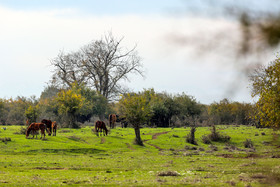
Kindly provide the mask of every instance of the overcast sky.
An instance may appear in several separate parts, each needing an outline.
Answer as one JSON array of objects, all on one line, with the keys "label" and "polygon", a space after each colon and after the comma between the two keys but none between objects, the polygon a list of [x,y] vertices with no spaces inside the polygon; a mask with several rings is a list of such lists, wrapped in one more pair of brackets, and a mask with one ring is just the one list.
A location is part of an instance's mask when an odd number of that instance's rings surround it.
[{"label": "overcast sky", "polygon": [[[210,33],[221,31],[225,28],[230,29],[233,41],[238,35],[239,24],[235,20],[212,16],[200,16],[194,12],[202,13],[209,6],[201,1],[192,1],[188,4],[180,0],[143,0],[139,1],[123,0],[108,0],[102,1],[93,0],[0,0],[0,61],[1,65],[0,72],[0,98],[7,98],[19,96],[24,96],[28,97],[32,95],[39,97],[52,76],[52,68],[49,61],[57,56],[60,50],[67,52],[74,51],[94,40],[99,39],[106,33],[110,31],[118,38],[124,37],[123,46],[131,48],[137,44],[137,50],[142,58],[145,71],[145,79],[132,75],[130,83],[124,83],[134,91],[140,91],[144,88],[153,88],[159,92],[165,91],[174,94],[183,92],[193,96],[201,103],[209,104],[227,97],[233,101],[246,102],[251,102],[250,90],[247,79],[230,64],[236,60],[229,56],[216,54],[198,55],[197,51],[191,48],[199,39],[204,38]],[[180,35],[195,36],[187,45],[178,45],[180,41],[173,42],[173,37]],[[269,4],[264,1],[257,1],[254,6],[261,9],[269,8]],[[268,62],[274,56],[273,51],[271,55],[264,59]],[[234,93],[228,91],[232,85],[236,86]],[[242,5],[242,1],[237,1]]]}]

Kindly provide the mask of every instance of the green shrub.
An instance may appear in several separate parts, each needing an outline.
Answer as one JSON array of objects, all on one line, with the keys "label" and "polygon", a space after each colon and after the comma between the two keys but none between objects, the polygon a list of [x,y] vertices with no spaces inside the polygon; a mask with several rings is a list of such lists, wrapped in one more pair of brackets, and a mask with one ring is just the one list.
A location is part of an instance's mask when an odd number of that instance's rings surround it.
[{"label": "green shrub", "polygon": [[247,140],[243,142],[245,148],[254,148],[253,141],[252,143],[251,139],[245,139]]},{"label": "green shrub", "polygon": [[20,126],[22,127],[18,130],[20,131],[18,131],[13,134],[19,134],[23,135],[26,134],[27,127],[25,126]]},{"label": "green shrub", "polygon": [[226,135],[222,135],[218,132],[216,130],[215,126],[213,126],[211,132],[212,133],[208,135],[210,140],[212,141],[219,142],[229,142],[231,138],[230,136]]},{"label": "green shrub", "polygon": [[3,137],[5,138],[0,138],[1,141],[5,143],[8,141],[11,141],[11,138],[9,137]]},{"label": "green shrub", "polygon": [[210,138],[209,135],[203,135],[201,138],[203,143],[206,144],[211,144],[212,143]]}]

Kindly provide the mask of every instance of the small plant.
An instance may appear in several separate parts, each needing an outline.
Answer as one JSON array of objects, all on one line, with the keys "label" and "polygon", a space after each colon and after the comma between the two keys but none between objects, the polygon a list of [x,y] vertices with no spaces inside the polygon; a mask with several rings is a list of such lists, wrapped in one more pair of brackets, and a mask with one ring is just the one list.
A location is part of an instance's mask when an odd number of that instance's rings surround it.
[{"label": "small plant", "polygon": [[254,148],[253,143],[251,140],[252,139],[245,139],[247,140],[243,142],[245,148]]},{"label": "small plant", "polygon": [[201,138],[203,143],[206,144],[211,144],[212,143],[210,137],[207,135],[203,135]]},{"label": "small plant", "polygon": [[229,142],[231,138],[230,136],[224,135],[219,134],[219,132],[217,132],[215,126],[213,125],[212,127],[211,134],[208,135],[210,140],[212,141],[221,142]]},{"label": "small plant", "polygon": [[197,147],[187,146],[185,146],[185,150],[197,150]]},{"label": "small plant", "polygon": [[22,134],[22,135],[26,134],[27,127],[23,127],[23,126],[19,129],[20,130],[14,133],[15,134]]},{"label": "small plant", "polygon": [[0,138],[1,141],[5,143],[7,143],[7,141],[11,141],[11,138],[9,137],[3,137],[5,138]]},{"label": "small plant", "polygon": [[218,151],[218,147],[213,145],[210,145],[209,148],[213,151]]}]

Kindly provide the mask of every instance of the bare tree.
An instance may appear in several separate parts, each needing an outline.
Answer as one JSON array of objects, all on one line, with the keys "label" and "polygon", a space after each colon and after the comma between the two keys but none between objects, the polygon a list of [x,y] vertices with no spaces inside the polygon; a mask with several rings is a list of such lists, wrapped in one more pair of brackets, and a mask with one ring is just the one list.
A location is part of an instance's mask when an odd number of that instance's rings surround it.
[{"label": "bare tree", "polygon": [[78,52],[67,54],[60,53],[52,62],[52,64],[55,68],[53,79],[54,82],[69,86],[72,82],[84,83],[89,86],[93,87],[102,95],[109,99],[114,97],[119,94],[124,92],[125,88],[120,83],[122,80],[129,81],[128,74],[133,73],[143,75],[141,60],[136,50],[136,46],[131,49],[126,49],[120,45],[123,39],[124,38],[118,39],[114,38],[112,34],[110,33],[99,40],[93,41],[81,48]]},{"label": "bare tree", "polygon": [[57,57],[52,60],[51,59],[51,63],[55,68],[52,78],[52,84],[57,85],[59,85],[59,87],[71,87],[71,86],[75,81],[77,84],[86,83],[87,77],[87,72],[83,71],[79,66],[80,56],[79,52],[75,53],[65,54],[62,50],[58,55]]}]

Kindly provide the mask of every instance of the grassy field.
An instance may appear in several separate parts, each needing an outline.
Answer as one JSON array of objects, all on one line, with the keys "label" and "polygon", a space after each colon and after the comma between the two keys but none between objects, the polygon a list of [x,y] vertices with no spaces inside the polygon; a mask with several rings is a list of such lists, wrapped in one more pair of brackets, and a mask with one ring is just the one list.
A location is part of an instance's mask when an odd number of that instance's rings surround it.
[{"label": "grassy field", "polygon": [[[269,129],[256,129],[255,127],[217,126],[217,130],[223,134],[229,135],[231,139],[229,143],[221,143],[203,144],[201,136],[210,134],[210,129],[206,127],[198,127],[196,133],[197,147],[186,142],[186,135],[190,132],[190,128],[141,128],[141,136],[145,146],[138,146],[133,144],[134,130],[130,128],[126,129],[119,128],[111,130],[109,136],[103,137],[98,137],[92,131],[92,126],[79,129],[59,129],[56,137],[47,136],[45,140],[37,139],[26,139],[24,135],[18,133],[21,127],[17,126],[7,126],[6,130],[0,125],[0,181],[0,186],[42,186],[75,185],[79,186],[106,185],[143,186],[171,185],[176,186],[186,185],[195,186],[280,186],[280,132]],[[254,149],[244,148],[243,142],[247,139],[251,139],[254,145]]]}]

